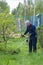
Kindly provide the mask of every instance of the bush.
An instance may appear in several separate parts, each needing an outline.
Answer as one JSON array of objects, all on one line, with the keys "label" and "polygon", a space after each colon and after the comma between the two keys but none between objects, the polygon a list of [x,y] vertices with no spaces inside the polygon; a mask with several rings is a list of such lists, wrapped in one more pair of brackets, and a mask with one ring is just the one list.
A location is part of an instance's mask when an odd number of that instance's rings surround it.
[{"label": "bush", "polygon": [[40,47],[43,48],[43,25],[41,25],[41,26],[37,28],[38,36],[38,42],[40,43]]}]

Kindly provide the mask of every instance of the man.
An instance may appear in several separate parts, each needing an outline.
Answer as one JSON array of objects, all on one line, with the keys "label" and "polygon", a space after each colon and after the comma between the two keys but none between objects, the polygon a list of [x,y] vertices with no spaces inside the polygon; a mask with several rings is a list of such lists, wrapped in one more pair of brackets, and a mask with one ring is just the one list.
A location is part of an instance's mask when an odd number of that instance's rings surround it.
[{"label": "man", "polygon": [[32,24],[31,23],[28,19],[27,21],[26,19],[25,24],[27,28],[24,34],[23,36],[22,34],[22,37],[28,33],[28,31],[30,35],[29,44],[29,52],[32,52],[33,49],[33,52],[36,52],[37,47],[36,49],[37,40],[37,36],[36,27]]}]

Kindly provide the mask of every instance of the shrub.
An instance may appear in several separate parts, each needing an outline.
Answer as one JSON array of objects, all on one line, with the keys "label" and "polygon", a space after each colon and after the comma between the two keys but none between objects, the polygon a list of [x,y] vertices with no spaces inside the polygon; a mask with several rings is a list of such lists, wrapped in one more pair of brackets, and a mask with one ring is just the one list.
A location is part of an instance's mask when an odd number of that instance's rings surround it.
[{"label": "shrub", "polygon": [[40,43],[40,47],[43,48],[43,25],[41,25],[41,26],[37,28],[38,36],[38,42]]}]

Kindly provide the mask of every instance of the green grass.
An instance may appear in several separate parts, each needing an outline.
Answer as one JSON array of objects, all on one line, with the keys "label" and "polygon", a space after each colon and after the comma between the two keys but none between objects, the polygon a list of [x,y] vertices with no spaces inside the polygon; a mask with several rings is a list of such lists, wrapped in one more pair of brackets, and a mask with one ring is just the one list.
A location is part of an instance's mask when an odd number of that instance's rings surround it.
[{"label": "green grass", "polygon": [[13,54],[12,56],[11,52],[14,50],[18,51],[16,50],[18,46],[22,43],[23,40],[24,42],[24,37],[23,39],[21,38],[17,39],[9,39],[6,45],[7,45],[5,50],[5,43],[0,43],[0,65],[43,65],[43,53],[39,48],[37,52],[38,53],[35,53],[29,54],[28,49],[28,45],[25,41],[25,43],[20,49],[20,50],[19,54]]}]

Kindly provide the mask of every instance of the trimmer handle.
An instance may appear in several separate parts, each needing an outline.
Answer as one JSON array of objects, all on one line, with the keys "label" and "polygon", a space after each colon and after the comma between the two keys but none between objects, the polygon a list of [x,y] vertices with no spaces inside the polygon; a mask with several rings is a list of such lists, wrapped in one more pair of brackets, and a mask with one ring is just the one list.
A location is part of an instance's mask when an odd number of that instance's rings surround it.
[{"label": "trimmer handle", "polygon": [[25,37],[22,33],[21,36],[21,37]]},{"label": "trimmer handle", "polygon": [[25,41],[28,42],[28,39]]}]

